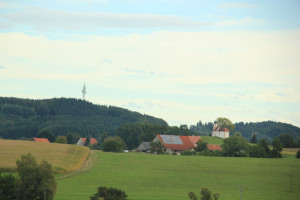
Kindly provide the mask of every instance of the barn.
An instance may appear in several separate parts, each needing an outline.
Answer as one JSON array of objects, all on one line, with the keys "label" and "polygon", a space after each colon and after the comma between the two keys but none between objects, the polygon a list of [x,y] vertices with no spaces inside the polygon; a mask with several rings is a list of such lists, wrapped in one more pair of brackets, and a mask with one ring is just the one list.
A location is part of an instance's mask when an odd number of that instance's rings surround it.
[{"label": "barn", "polygon": [[145,152],[149,153],[150,151],[150,142],[142,142],[136,150],[138,151]]},{"label": "barn", "polygon": [[189,150],[193,150],[197,145],[195,144],[199,141],[201,141],[201,137],[199,136],[187,136],[169,135],[157,135],[155,139],[154,138],[155,143],[156,141],[160,141],[163,145],[167,152],[171,153],[173,152],[177,152]]}]

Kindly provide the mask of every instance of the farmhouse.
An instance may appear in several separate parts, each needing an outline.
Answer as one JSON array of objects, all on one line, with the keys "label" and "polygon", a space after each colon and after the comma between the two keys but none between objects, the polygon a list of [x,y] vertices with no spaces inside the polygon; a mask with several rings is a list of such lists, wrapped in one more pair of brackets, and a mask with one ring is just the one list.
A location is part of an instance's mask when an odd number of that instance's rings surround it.
[{"label": "farmhouse", "polygon": [[142,142],[136,150],[138,151],[145,152],[149,153],[150,151],[150,142]]},{"label": "farmhouse", "polygon": [[[82,145],[83,147],[86,141],[86,138],[80,138],[77,143],[77,145]],[[96,139],[94,138],[90,138],[90,144],[97,144],[98,143]]]},{"label": "farmhouse", "polygon": [[199,136],[187,136],[169,135],[157,135],[155,139],[154,138],[155,143],[156,141],[160,141],[163,145],[167,152],[171,153],[175,151],[175,152],[178,151],[193,150],[197,145],[195,144],[200,140],[201,142],[201,137]]},{"label": "farmhouse", "polygon": [[215,122],[214,125],[212,133],[212,136],[219,137],[224,139],[229,137],[229,132],[230,132],[227,128],[223,128],[219,127],[217,122]]},{"label": "farmhouse", "polygon": [[34,138],[35,143],[36,142],[39,142],[50,143],[48,139],[46,138]]}]

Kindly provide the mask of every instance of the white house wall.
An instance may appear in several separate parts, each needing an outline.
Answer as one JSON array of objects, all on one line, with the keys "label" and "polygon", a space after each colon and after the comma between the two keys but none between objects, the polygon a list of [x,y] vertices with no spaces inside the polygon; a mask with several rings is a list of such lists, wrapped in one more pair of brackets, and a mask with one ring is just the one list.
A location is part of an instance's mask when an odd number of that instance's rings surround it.
[{"label": "white house wall", "polygon": [[219,138],[224,138],[224,139],[229,137],[229,132],[219,131],[213,131],[212,134],[212,136],[221,137]]}]

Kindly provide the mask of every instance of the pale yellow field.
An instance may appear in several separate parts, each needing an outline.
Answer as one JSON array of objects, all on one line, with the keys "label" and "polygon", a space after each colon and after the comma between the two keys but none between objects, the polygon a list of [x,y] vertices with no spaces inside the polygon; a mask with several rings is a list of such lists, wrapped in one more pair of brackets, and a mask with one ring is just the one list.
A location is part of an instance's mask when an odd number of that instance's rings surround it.
[{"label": "pale yellow field", "polygon": [[56,173],[68,173],[79,169],[85,161],[89,153],[89,148],[82,146],[65,144],[49,143],[42,143],[30,141],[10,140],[0,140],[0,169],[12,171],[16,169],[16,160],[20,159],[21,155],[25,154],[30,153],[35,157],[39,164],[42,160],[45,160],[52,165]]},{"label": "pale yellow field", "polygon": [[298,150],[300,150],[300,148],[283,148],[282,154],[291,155],[296,155]]}]

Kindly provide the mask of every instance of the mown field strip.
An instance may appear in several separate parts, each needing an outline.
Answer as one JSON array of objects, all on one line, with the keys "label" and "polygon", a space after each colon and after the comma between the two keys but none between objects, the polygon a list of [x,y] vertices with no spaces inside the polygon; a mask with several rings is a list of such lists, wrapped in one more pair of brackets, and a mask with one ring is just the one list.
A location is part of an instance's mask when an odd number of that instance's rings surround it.
[{"label": "mown field strip", "polygon": [[[58,180],[58,188],[55,200],[86,200],[90,196],[96,192],[97,187],[104,186],[120,188],[126,192],[131,200],[179,200],[184,199],[188,200],[187,194],[191,191],[198,192],[204,186],[208,187],[214,192],[220,192],[220,200],[227,200],[240,199],[242,189],[243,200],[280,200],[285,199],[298,200],[300,195],[300,160],[294,159],[270,159],[248,158],[203,157],[197,156],[161,156],[138,153],[125,153],[121,154],[97,152],[98,156],[94,167],[87,171],[65,179]],[[293,182],[293,190],[291,193],[291,174]]]}]

